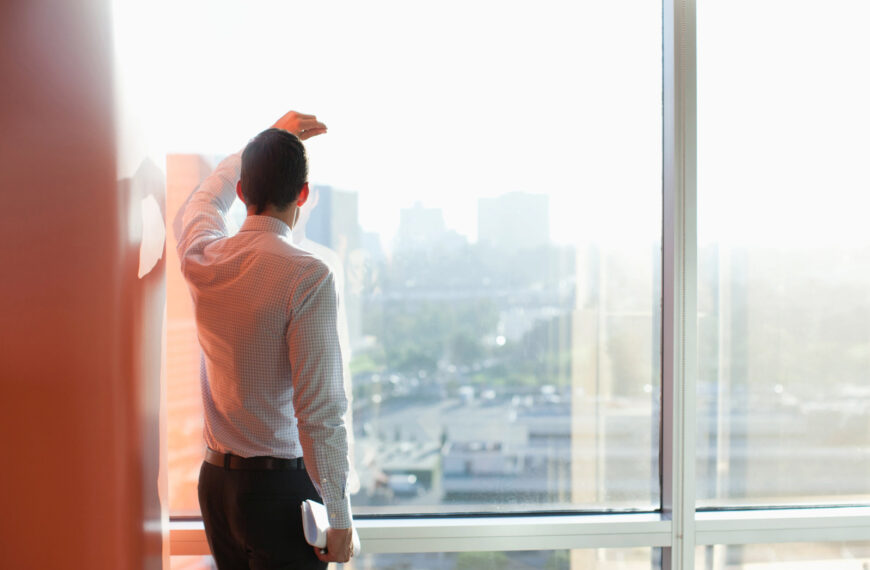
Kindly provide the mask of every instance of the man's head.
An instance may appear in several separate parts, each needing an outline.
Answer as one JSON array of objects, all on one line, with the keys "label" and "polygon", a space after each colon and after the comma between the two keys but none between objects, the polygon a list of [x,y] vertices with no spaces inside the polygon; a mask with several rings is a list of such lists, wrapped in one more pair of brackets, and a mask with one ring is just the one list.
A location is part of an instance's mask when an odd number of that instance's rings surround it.
[{"label": "man's head", "polygon": [[242,153],[240,185],[240,192],[249,210],[253,209],[255,214],[261,214],[270,206],[279,212],[283,212],[292,204],[298,201],[307,184],[308,168],[306,151],[301,141],[293,134],[277,128],[270,128],[260,133],[249,142]]}]

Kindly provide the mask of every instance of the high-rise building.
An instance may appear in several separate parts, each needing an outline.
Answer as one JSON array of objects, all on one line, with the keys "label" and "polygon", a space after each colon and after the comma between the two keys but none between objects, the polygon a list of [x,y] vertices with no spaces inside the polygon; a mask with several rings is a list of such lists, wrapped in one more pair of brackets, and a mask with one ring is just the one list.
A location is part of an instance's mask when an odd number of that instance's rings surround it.
[{"label": "high-rise building", "polygon": [[400,222],[396,240],[396,250],[408,250],[426,248],[441,242],[446,232],[446,227],[442,210],[438,208],[432,208],[424,207],[420,202],[416,202],[413,207],[400,209]]},{"label": "high-rise building", "polygon": [[478,199],[478,239],[480,243],[494,247],[514,250],[538,247],[550,243],[549,228],[549,196],[519,192],[512,192],[495,197]]},{"label": "high-rise building", "polygon": [[339,319],[346,324],[349,347],[357,346],[361,338],[361,305],[360,296],[363,279],[360,260],[362,253],[362,235],[358,215],[358,193],[351,191],[341,190],[325,185],[312,186],[308,201],[302,210],[302,215],[294,232],[294,242],[320,256],[332,269],[342,296],[343,312]]},{"label": "high-rise building", "polygon": [[305,229],[308,239],[336,251],[339,255],[359,248],[361,235],[358,218],[358,196],[356,192],[341,190],[325,185],[311,186],[311,195],[309,199],[312,203],[309,218]]}]

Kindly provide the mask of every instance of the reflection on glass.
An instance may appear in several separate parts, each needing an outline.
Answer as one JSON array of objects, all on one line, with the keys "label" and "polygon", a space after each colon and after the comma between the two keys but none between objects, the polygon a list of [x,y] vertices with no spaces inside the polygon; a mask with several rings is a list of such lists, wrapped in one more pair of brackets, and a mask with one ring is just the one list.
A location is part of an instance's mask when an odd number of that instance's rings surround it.
[{"label": "reflection on glass", "polygon": [[[323,91],[309,94],[331,131],[309,143],[313,197],[293,241],[323,257],[340,277],[348,374],[352,380],[355,463],[360,488],[353,498],[355,513],[506,511],[553,509],[650,509],[658,507],[658,418],[660,351],[661,115],[661,5],[646,2],[384,4],[397,20],[387,21],[348,5],[352,26],[331,12],[313,20],[330,21],[331,41],[296,39],[301,65],[323,60],[329,74],[314,65],[304,87]],[[195,481],[202,450],[197,381],[198,357],[189,314],[169,308],[170,499],[174,512],[196,512]],[[172,155],[169,166],[171,203],[180,203],[208,169],[196,155]],[[365,62],[367,89],[356,89],[359,67],[344,68]],[[354,47],[335,58],[336,41]],[[183,288],[169,302],[187,303]],[[185,286],[173,276],[169,288]],[[372,124],[375,116],[390,125]]]},{"label": "reflection on glass", "polygon": [[870,175],[867,167],[870,86],[853,72],[870,48],[870,39],[862,24],[870,13],[866,3],[837,0],[818,10],[816,5],[788,2],[699,2],[699,202],[699,268],[698,499],[704,505],[867,502],[870,497],[870,245],[866,221]]},{"label": "reflection on glass", "polygon": [[713,546],[698,547],[695,556],[695,570],[864,570],[870,567],[870,542],[832,542],[830,543],[801,543]]},{"label": "reflection on glass", "polygon": [[[354,558],[342,567],[346,570],[564,570],[653,570],[653,550],[648,548],[615,549],[536,551],[408,553],[398,554],[365,554]],[[210,556],[172,556],[171,561],[171,570],[213,570],[214,566]]]},{"label": "reflection on glass", "polygon": [[623,549],[484,552],[450,552],[407,554],[386,554],[364,555],[354,559],[346,567],[350,570],[529,570],[535,569],[554,570],[647,570],[653,569],[652,558],[652,550],[648,548]]},{"label": "reflection on glass", "polygon": [[[181,273],[176,248],[176,232],[169,229],[166,236],[167,277],[166,338],[165,377],[167,405],[168,472],[170,512],[175,515],[199,515],[200,511],[197,496],[197,482],[204,452],[202,403],[199,384],[200,350],[197,337],[193,307],[187,285]],[[209,174],[216,162],[200,155],[168,155],[167,160],[167,228],[172,228],[176,214],[193,189]]]},{"label": "reflection on glass", "polygon": [[176,556],[170,556],[170,570],[214,570],[215,566],[213,558],[210,556]]}]

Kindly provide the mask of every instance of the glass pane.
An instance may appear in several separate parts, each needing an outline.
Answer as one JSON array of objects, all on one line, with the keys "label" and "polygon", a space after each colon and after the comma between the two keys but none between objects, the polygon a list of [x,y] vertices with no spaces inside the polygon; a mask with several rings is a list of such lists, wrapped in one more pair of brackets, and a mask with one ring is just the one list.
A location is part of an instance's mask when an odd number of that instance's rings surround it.
[{"label": "glass pane", "polygon": [[865,2],[838,0],[826,3],[745,0],[733,2],[699,2],[699,126],[699,283],[698,496],[701,505],[827,503],[853,503],[870,501],[870,235],[867,228],[870,138],[870,85],[857,70],[865,67],[865,54],[870,52],[870,36],[866,32],[870,6]]},{"label": "glass pane", "polygon": [[[538,551],[409,553],[397,554],[366,554],[353,558],[350,563],[343,565],[344,570],[529,570],[535,569],[552,570],[653,570],[652,549],[646,548],[621,549]],[[211,570],[215,567],[211,557],[173,556],[171,560],[171,570]]]},{"label": "glass pane", "polygon": [[700,570],[864,570],[870,566],[870,542],[833,542],[831,543],[797,543],[715,546],[697,547],[695,569]]},{"label": "glass pane", "polygon": [[[319,114],[331,132],[308,142],[313,194],[293,239],[331,262],[342,285],[349,367],[354,395],[355,464],[360,486],[352,501],[356,513],[658,508],[658,471],[661,185],[661,4],[638,0],[626,2],[380,2],[326,7],[315,3],[204,4],[200,12],[181,5],[167,26],[166,41],[180,54],[165,61],[177,98],[165,103],[177,119],[165,125],[170,148],[191,153],[169,157],[169,218],[209,168],[208,153],[228,154],[290,106]],[[195,482],[202,450],[197,383],[198,354],[183,282],[171,276],[168,341],[171,503],[174,513],[196,512]],[[295,26],[288,37],[285,21],[318,22],[317,26]],[[219,89],[202,89],[224,75],[228,81]],[[210,57],[194,59],[187,45]]]},{"label": "glass pane", "polygon": [[529,570],[535,569],[554,570],[652,570],[652,550],[648,548],[628,549],[570,550],[544,551],[470,552],[450,552],[407,554],[381,554],[363,555],[344,566],[349,570]]}]

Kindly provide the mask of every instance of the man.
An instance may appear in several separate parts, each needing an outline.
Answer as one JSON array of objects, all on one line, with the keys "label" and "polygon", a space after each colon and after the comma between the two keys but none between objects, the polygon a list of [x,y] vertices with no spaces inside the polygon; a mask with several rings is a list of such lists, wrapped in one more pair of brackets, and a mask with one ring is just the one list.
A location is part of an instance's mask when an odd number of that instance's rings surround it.
[{"label": "man", "polygon": [[[201,378],[207,450],[199,481],[199,498],[208,541],[219,568],[326,568],[328,562],[346,562],[352,555],[352,525],[348,488],[349,461],[345,417],[349,405],[343,384],[341,352],[336,323],[337,291],[333,274],[320,259],[292,245],[291,231],[309,194],[307,160],[302,140],[325,133],[327,127],[313,116],[290,112],[249,142],[242,153],[226,158],[192,195],[185,210],[178,248],[182,269],[194,301],[198,334],[204,357]],[[324,502],[331,526],[325,551],[306,545],[301,526],[300,503],[307,498]],[[247,216],[239,232],[231,236],[226,218],[236,194],[247,206]]]}]

